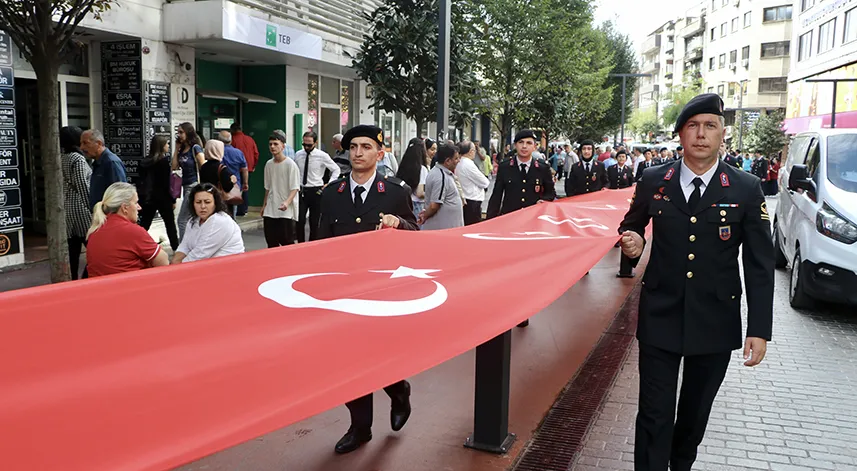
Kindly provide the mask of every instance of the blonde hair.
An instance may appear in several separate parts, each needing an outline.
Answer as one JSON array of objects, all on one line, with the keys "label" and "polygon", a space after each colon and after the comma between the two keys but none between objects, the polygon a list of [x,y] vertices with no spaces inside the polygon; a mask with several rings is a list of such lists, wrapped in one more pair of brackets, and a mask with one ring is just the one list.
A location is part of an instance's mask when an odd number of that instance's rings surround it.
[{"label": "blonde hair", "polygon": [[136,187],[132,184],[121,182],[117,182],[110,185],[105,192],[102,201],[97,202],[93,210],[92,223],[90,228],[87,233],[87,239],[105,223],[108,215],[117,213],[123,204],[130,204],[136,194]]}]

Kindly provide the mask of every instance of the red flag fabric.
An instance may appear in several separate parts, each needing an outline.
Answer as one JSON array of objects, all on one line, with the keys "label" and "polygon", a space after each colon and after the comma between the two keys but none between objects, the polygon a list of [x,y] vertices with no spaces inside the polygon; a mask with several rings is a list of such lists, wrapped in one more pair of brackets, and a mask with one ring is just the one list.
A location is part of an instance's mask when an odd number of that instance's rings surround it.
[{"label": "red flag fabric", "polygon": [[631,189],[598,193],[535,206],[479,224],[452,230],[428,232],[385,230],[199,262],[0,294],[0,345],[3,361],[0,365],[0,459],[3,469],[84,471],[166,470],[275,430],[432,367],[489,340],[549,305],[594,266],[618,240],[616,229],[629,204]]}]

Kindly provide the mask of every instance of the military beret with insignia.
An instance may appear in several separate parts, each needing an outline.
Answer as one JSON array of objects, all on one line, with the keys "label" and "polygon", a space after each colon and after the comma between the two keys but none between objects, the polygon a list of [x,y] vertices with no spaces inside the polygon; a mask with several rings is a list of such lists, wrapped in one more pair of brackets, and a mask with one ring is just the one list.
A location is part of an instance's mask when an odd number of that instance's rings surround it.
[{"label": "military beret with insignia", "polygon": [[587,139],[583,139],[585,140],[580,141],[578,149],[580,150],[584,146],[588,145],[595,149],[595,145],[594,141]]},{"label": "military beret with insignia", "polygon": [[383,147],[384,143],[384,139],[383,130],[377,126],[369,125],[359,125],[350,129],[344,134],[341,145],[344,149],[348,149],[350,146],[351,140],[356,137],[367,137],[373,139],[378,145]]},{"label": "military beret with insignia", "polygon": [[699,114],[711,114],[723,116],[724,104],[719,95],[711,93],[699,95],[691,99],[685,106],[676,120],[675,128],[675,132],[679,132],[685,123],[692,117]]},{"label": "military beret with insignia", "polygon": [[525,129],[517,132],[515,136],[514,141],[516,143],[523,139],[530,138],[534,140],[538,140],[537,139],[535,131],[529,129]]}]

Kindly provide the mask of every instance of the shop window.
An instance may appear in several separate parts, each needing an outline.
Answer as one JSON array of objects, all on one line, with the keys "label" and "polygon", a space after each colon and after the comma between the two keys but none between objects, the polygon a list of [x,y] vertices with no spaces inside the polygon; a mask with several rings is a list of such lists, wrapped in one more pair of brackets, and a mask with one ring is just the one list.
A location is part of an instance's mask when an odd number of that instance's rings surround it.
[{"label": "shop window", "polygon": [[338,105],[340,104],[341,96],[340,83],[338,79],[326,77],[321,77],[321,93],[320,99],[322,104],[329,104]]}]

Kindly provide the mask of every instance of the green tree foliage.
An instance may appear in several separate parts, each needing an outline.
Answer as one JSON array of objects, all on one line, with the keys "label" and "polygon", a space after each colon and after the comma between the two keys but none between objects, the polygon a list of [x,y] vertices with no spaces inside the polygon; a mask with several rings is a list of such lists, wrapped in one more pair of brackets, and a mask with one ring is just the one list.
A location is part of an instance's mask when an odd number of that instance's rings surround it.
[{"label": "green tree foliage", "polygon": [[45,187],[47,234],[52,282],[69,281],[71,274],[69,263],[65,216],[59,141],[60,120],[59,115],[58,73],[61,55],[70,47],[74,47],[72,41],[76,28],[86,16],[90,15],[100,20],[101,14],[110,9],[112,1],[108,0],[0,0],[0,29],[6,32],[35,71],[39,96],[39,125],[41,140],[41,154],[45,181],[49,183]]},{"label": "green tree foliage", "polygon": [[765,155],[771,155],[782,149],[788,141],[788,139],[782,129],[784,116],[782,110],[760,115],[758,120],[747,132],[744,142],[744,146],[751,152],[759,152]]},{"label": "green tree foliage", "polygon": [[505,142],[513,126],[541,128],[550,135],[569,134],[580,127],[588,120],[601,118],[609,105],[610,90],[603,87],[612,57],[606,47],[601,36],[593,33],[591,5],[585,0],[487,0],[476,4],[482,24],[477,26],[484,32],[484,46],[479,51],[478,56],[482,110],[488,112],[501,134],[501,142]]},{"label": "green tree foliage", "polygon": [[698,71],[694,71],[690,76],[685,78],[683,85],[680,87],[675,87],[668,93],[667,98],[671,103],[664,108],[662,117],[664,124],[668,127],[674,124],[685,105],[694,97],[701,93],[702,85],[702,80],[701,75]]},{"label": "green tree foliage", "polygon": [[[607,104],[605,113],[599,118],[586,120],[578,133],[582,137],[588,137],[600,141],[603,136],[611,133],[618,132],[621,125],[622,107],[624,106],[627,119],[632,113],[634,94],[637,88],[637,78],[626,78],[625,102],[623,106],[622,99],[622,77],[608,77],[602,88],[611,90],[611,96]],[[634,47],[628,36],[618,31],[613,23],[608,21],[604,23],[595,31],[603,37],[603,42],[609,54],[609,62],[602,64],[610,68],[608,74],[619,74],[634,73],[639,68]]]},{"label": "green tree foliage", "polygon": [[651,140],[653,136],[659,132],[660,128],[660,123],[654,108],[643,110],[637,109],[633,112],[627,126],[635,134],[644,142]]},{"label": "green tree foliage", "polygon": [[[370,33],[364,36],[364,41],[359,52],[353,59],[353,65],[360,78],[373,86],[372,106],[388,112],[400,112],[417,123],[418,129],[422,129],[423,124],[434,120],[437,108],[438,40],[438,22],[439,0],[387,0],[370,15],[364,15],[372,27]],[[469,106],[468,94],[475,88],[472,59],[469,52],[477,48],[472,41],[477,35],[466,26],[473,20],[470,2],[454,2],[452,10],[453,29],[451,34],[450,83],[451,102]],[[459,119],[465,119],[469,110],[457,110]]]}]

